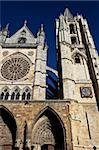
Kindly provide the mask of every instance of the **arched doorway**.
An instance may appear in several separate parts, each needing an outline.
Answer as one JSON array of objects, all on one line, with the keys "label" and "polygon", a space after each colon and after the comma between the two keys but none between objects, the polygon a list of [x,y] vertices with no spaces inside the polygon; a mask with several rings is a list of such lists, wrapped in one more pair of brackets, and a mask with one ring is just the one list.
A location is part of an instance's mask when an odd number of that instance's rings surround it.
[{"label": "arched doorway", "polygon": [[2,148],[0,149],[5,150],[13,150],[15,145],[16,136],[16,132],[17,128],[14,118],[12,115],[6,108],[2,107],[0,109],[0,134],[1,132],[0,137],[0,145]]},{"label": "arched doorway", "polygon": [[57,114],[54,110],[48,107],[40,114],[40,115],[37,120],[34,126],[33,131],[33,139],[32,143],[38,147],[39,147],[38,150],[40,149],[43,150],[63,150],[67,149],[65,147],[66,143],[64,142],[65,136],[65,131],[61,120]]}]

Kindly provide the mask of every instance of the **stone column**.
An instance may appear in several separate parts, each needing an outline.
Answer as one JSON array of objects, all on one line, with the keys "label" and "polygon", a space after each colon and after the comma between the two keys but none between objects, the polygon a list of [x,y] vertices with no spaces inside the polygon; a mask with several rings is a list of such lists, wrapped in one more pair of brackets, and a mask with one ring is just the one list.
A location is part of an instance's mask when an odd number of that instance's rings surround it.
[{"label": "stone column", "polygon": [[26,149],[31,150],[31,142],[29,138],[27,141],[26,139],[26,144],[25,148],[28,148]]},{"label": "stone column", "polygon": [[20,150],[24,149],[23,148],[23,144],[22,140],[18,139],[16,140],[15,149]]}]

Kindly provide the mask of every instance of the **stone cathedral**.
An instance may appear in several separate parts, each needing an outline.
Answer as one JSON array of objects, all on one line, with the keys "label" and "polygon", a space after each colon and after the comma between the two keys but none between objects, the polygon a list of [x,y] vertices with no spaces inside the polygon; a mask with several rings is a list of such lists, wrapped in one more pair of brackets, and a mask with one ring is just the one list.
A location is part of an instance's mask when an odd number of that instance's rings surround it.
[{"label": "stone cathedral", "polygon": [[99,59],[92,36],[89,29],[87,21],[82,15],[73,16],[67,8],[66,8],[63,15],[62,13],[56,20],[56,42],[57,70],[51,69],[53,68],[47,66],[47,54],[48,48],[47,44],[45,40],[46,39],[44,29],[42,24],[36,36],[34,36],[27,26],[27,22],[25,21],[23,26],[14,34],[11,36],[9,36],[9,30],[8,25],[0,30],[0,150],[99,150]]}]

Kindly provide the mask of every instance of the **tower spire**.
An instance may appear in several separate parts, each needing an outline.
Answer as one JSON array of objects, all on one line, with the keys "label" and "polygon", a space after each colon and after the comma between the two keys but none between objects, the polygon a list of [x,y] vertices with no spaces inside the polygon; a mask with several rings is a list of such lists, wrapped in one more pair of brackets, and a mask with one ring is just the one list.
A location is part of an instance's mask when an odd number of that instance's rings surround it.
[{"label": "tower spire", "polygon": [[66,8],[64,12],[64,17],[68,19],[69,21],[69,19],[73,19],[73,16],[68,8]]}]

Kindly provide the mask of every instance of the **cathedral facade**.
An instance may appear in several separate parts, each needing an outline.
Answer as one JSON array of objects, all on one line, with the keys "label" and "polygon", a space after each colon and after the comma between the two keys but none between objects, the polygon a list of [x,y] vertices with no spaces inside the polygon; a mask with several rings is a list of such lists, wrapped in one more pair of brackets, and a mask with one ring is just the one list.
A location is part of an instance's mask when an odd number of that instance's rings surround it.
[{"label": "cathedral facade", "polygon": [[[34,36],[27,26],[27,22],[25,20],[23,27],[10,37],[8,36],[9,30],[8,25],[0,30],[0,150],[99,150],[99,57],[97,52],[95,46],[93,39],[88,26],[87,20],[81,15],[73,16],[67,8],[66,9],[63,14],[60,15],[58,19],[56,19],[56,44],[57,66],[57,71],[47,66],[47,55],[48,47],[45,41],[45,34],[44,29],[42,24],[36,36]],[[53,86],[49,83],[46,82],[48,78],[53,82]],[[50,76],[52,73],[55,77]]]}]

